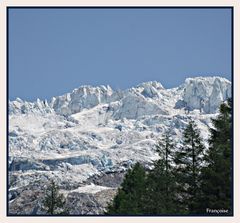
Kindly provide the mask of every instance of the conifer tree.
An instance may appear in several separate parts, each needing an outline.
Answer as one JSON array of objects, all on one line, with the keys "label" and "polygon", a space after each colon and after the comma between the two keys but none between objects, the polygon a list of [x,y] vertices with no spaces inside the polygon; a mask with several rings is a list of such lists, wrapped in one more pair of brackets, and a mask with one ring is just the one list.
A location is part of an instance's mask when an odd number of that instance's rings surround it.
[{"label": "conifer tree", "polygon": [[207,213],[206,208],[215,209],[223,209],[228,210],[228,214],[231,214],[231,187],[232,183],[231,176],[231,160],[232,152],[231,154],[232,124],[232,104],[230,99],[225,103],[221,104],[220,109],[219,108],[220,113],[217,118],[213,119],[212,120],[213,127],[210,130],[209,148],[204,158],[207,165],[203,168],[202,173],[202,184],[201,186],[202,196],[199,209],[202,213]]},{"label": "conifer tree", "polygon": [[196,213],[196,208],[199,198],[200,175],[203,158],[204,144],[203,146],[202,140],[200,136],[200,132],[195,122],[191,120],[185,129],[183,135],[183,146],[176,152],[175,157],[175,162],[176,166],[175,173],[175,178],[177,182],[178,186],[178,191],[179,201],[178,199],[179,204],[180,212],[186,214],[190,213],[191,214]]},{"label": "conifer tree", "polygon": [[63,195],[59,193],[59,189],[55,182],[52,179],[48,187],[47,188],[45,196],[43,202],[44,208],[47,213],[51,215],[63,215],[68,214],[67,208],[66,210],[65,207],[65,199]]},{"label": "conifer tree", "polygon": [[158,215],[163,214],[176,214],[175,195],[175,181],[173,177],[172,169],[173,151],[174,145],[170,136],[169,133],[166,133],[161,140],[159,140],[156,146],[159,157],[159,159],[154,162],[154,166],[153,170],[149,173],[147,182],[147,186],[145,200],[145,213],[150,214],[154,214]]},{"label": "conifer tree", "polygon": [[124,180],[121,186],[118,190],[117,194],[114,199],[112,203],[108,206],[106,215],[143,215],[143,205],[144,207],[143,195],[145,191],[146,177],[145,169],[144,168],[140,163],[136,163],[132,169],[129,169],[125,176]]},{"label": "conifer tree", "polygon": [[165,133],[167,134],[164,134],[162,139],[158,141],[157,145],[156,146],[156,151],[158,152],[159,158],[155,163],[155,166],[158,166],[158,164],[163,164],[164,168],[164,169],[167,175],[172,170],[173,154],[174,145],[172,141],[172,139],[169,132]]}]

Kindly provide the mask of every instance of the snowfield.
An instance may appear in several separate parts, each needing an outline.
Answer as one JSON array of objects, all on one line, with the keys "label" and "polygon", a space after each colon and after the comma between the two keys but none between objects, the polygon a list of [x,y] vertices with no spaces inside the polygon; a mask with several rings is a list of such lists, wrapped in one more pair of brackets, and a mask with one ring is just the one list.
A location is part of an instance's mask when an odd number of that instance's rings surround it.
[{"label": "snowfield", "polygon": [[18,98],[14,101],[9,101],[9,201],[11,214],[45,214],[41,209],[41,202],[46,186],[50,179],[54,179],[66,196],[68,206],[72,208],[69,214],[102,214],[110,199],[114,196],[116,189],[120,184],[127,169],[137,161],[150,168],[153,160],[157,159],[155,148],[156,142],[168,129],[179,147],[181,145],[182,133],[190,119],[195,120],[207,146],[208,128],[211,124],[211,119],[217,115],[219,105],[231,96],[231,82],[221,77],[199,77],[186,79],[185,83],[176,88],[166,89],[159,83],[155,81],[143,83],[135,87],[121,91],[115,91],[109,86],[82,86],[70,93],[57,97],[53,97],[51,101],[26,102]]}]

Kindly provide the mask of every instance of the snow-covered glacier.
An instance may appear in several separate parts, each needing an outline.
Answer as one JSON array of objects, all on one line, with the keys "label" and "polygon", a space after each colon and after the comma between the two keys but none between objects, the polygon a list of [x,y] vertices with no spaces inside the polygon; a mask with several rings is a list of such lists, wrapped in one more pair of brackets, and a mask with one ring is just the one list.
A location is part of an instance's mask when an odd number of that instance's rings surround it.
[{"label": "snow-covered glacier", "polygon": [[176,88],[166,89],[157,81],[146,82],[125,90],[114,90],[109,86],[81,86],[70,93],[55,97],[50,100],[28,102],[18,98],[14,101],[9,101],[9,161],[8,165],[9,173],[9,214],[45,214],[41,208],[41,202],[46,186],[50,179],[54,179],[60,187],[61,191],[66,197],[70,213],[74,215],[89,214],[103,214],[107,204],[116,193],[116,189],[120,184],[127,169],[134,163],[138,161],[150,169],[153,160],[157,159],[155,148],[156,141],[169,129],[177,145],[181,145],[182,133],[190,119],[194,119],[201,130],[202,136],[207,146],[208,128],[211,124],[211,119],[217,115],[219,106],[222,102],[231,97],[231,82],[225,78],[215,77],[199,77],[186,79],[184,83]]}]

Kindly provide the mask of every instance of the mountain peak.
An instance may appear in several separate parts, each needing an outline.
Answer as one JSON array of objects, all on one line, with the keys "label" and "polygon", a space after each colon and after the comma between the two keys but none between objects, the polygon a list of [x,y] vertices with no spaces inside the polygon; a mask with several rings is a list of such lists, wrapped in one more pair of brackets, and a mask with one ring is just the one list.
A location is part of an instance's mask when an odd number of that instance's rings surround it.
[{"label": "mountain peak", "polygon": [[86,91],[90,91],[88,92],[92,91],[94,92],[95,91],[113,91],[111,87],[108,85],[101,85],[97,86],[89,85],[83,85],[79,86],[80,87],[74,89],[72,92],[72,93],[76,93],[81,92],[85,90]]},{"label": "mountain peak", "polygon": [[185,103],[187,107],[187,109],[191,110],[198,109],[205,112],[206,113],[215,113],[221,103],[231,97],[231,82],[225,78],[223,78],[218,76],[215,76],[211,77],[202,77],[188,78],[186,79],[184,85],[183,83],[184,89],[183,100]]},{"label": "mountain peak", "polygon": [[187,83],[198,82],[208,82],[212,84],[216,81],[231,83],[228,79],[218,76],[200,76],[196,77],[192,77],[186,78],[185,83],[186,83],[189,84]]},{"label": "mountain peak", "polygon": [[[231,96],[231,82],[228,80],[219,76],[205,77],[199,76],[201,77],[187,78],[185,81],[179,88],[173,88],[178,90],[165,89],[160,82],[154,81],[143,82],[135,87],[122,91],[121,90],[115,91],[108,85],[107,86],[101,85],[100,86],[84,85],[74,89],[71,93],[67,93],[61,96],[53,97],[50,103],[38,99],[34,102],[26,102],[19,98],[14,101],[9,103],[10,112],[17,113],[39,112],[44,114],[46,109],[48,113],[54,111],[58,114],[65,115],[69,115],[77,113],[85,109],[89,109],[101,104],[110,104],[113,102],[118,102],[119,106],[121,106],[125,109],[115,108],[119,110],[115,113],[122,111],[126,112],[134,108],[142,112],[138,112],[135,114],[144,114],[145,110],[142,108],[152,107],[151,114],[160,113],[170,113],[175,108],[179,108],[186,107],[186,109],[190,110],[198,109],[206,113],[215,113],[218,108],[219,104]],[[128,116],[120,113],[119,117],[135,117],[135,115]],[[131,106],[132,103],[136,103],[136,106]],[[175,103],[175,107],[171,106]],[[147,112],[150,109],[146,109]]]},{"label": "mountain peak", "polygon": [[146,81],[148,82],[144,82],[136,86],[139,87],[143,87],[144,88],[149,87],[153,87],[159,90],[161,89],[165,89],[164,88],[160,82],[156,81]]}]

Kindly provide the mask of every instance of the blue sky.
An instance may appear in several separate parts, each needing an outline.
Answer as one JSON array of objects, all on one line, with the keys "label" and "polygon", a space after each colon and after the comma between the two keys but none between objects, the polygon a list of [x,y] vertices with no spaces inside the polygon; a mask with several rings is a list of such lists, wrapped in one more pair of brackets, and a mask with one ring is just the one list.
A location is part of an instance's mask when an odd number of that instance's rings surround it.
[{"label": "blue sky", "polygon": [[53,96],[61,95],[85,84],[96,85],[109,85],[115,89],[125,89],[145,81],[156,80],[160,82],[167,88],[175,87],[184,82],[186,77],[219,75],[231,80],[231,9],[91,9],[78,9],[9,9],[9,92],[10,100],[20,97],[25,100],[49,99]]}]

